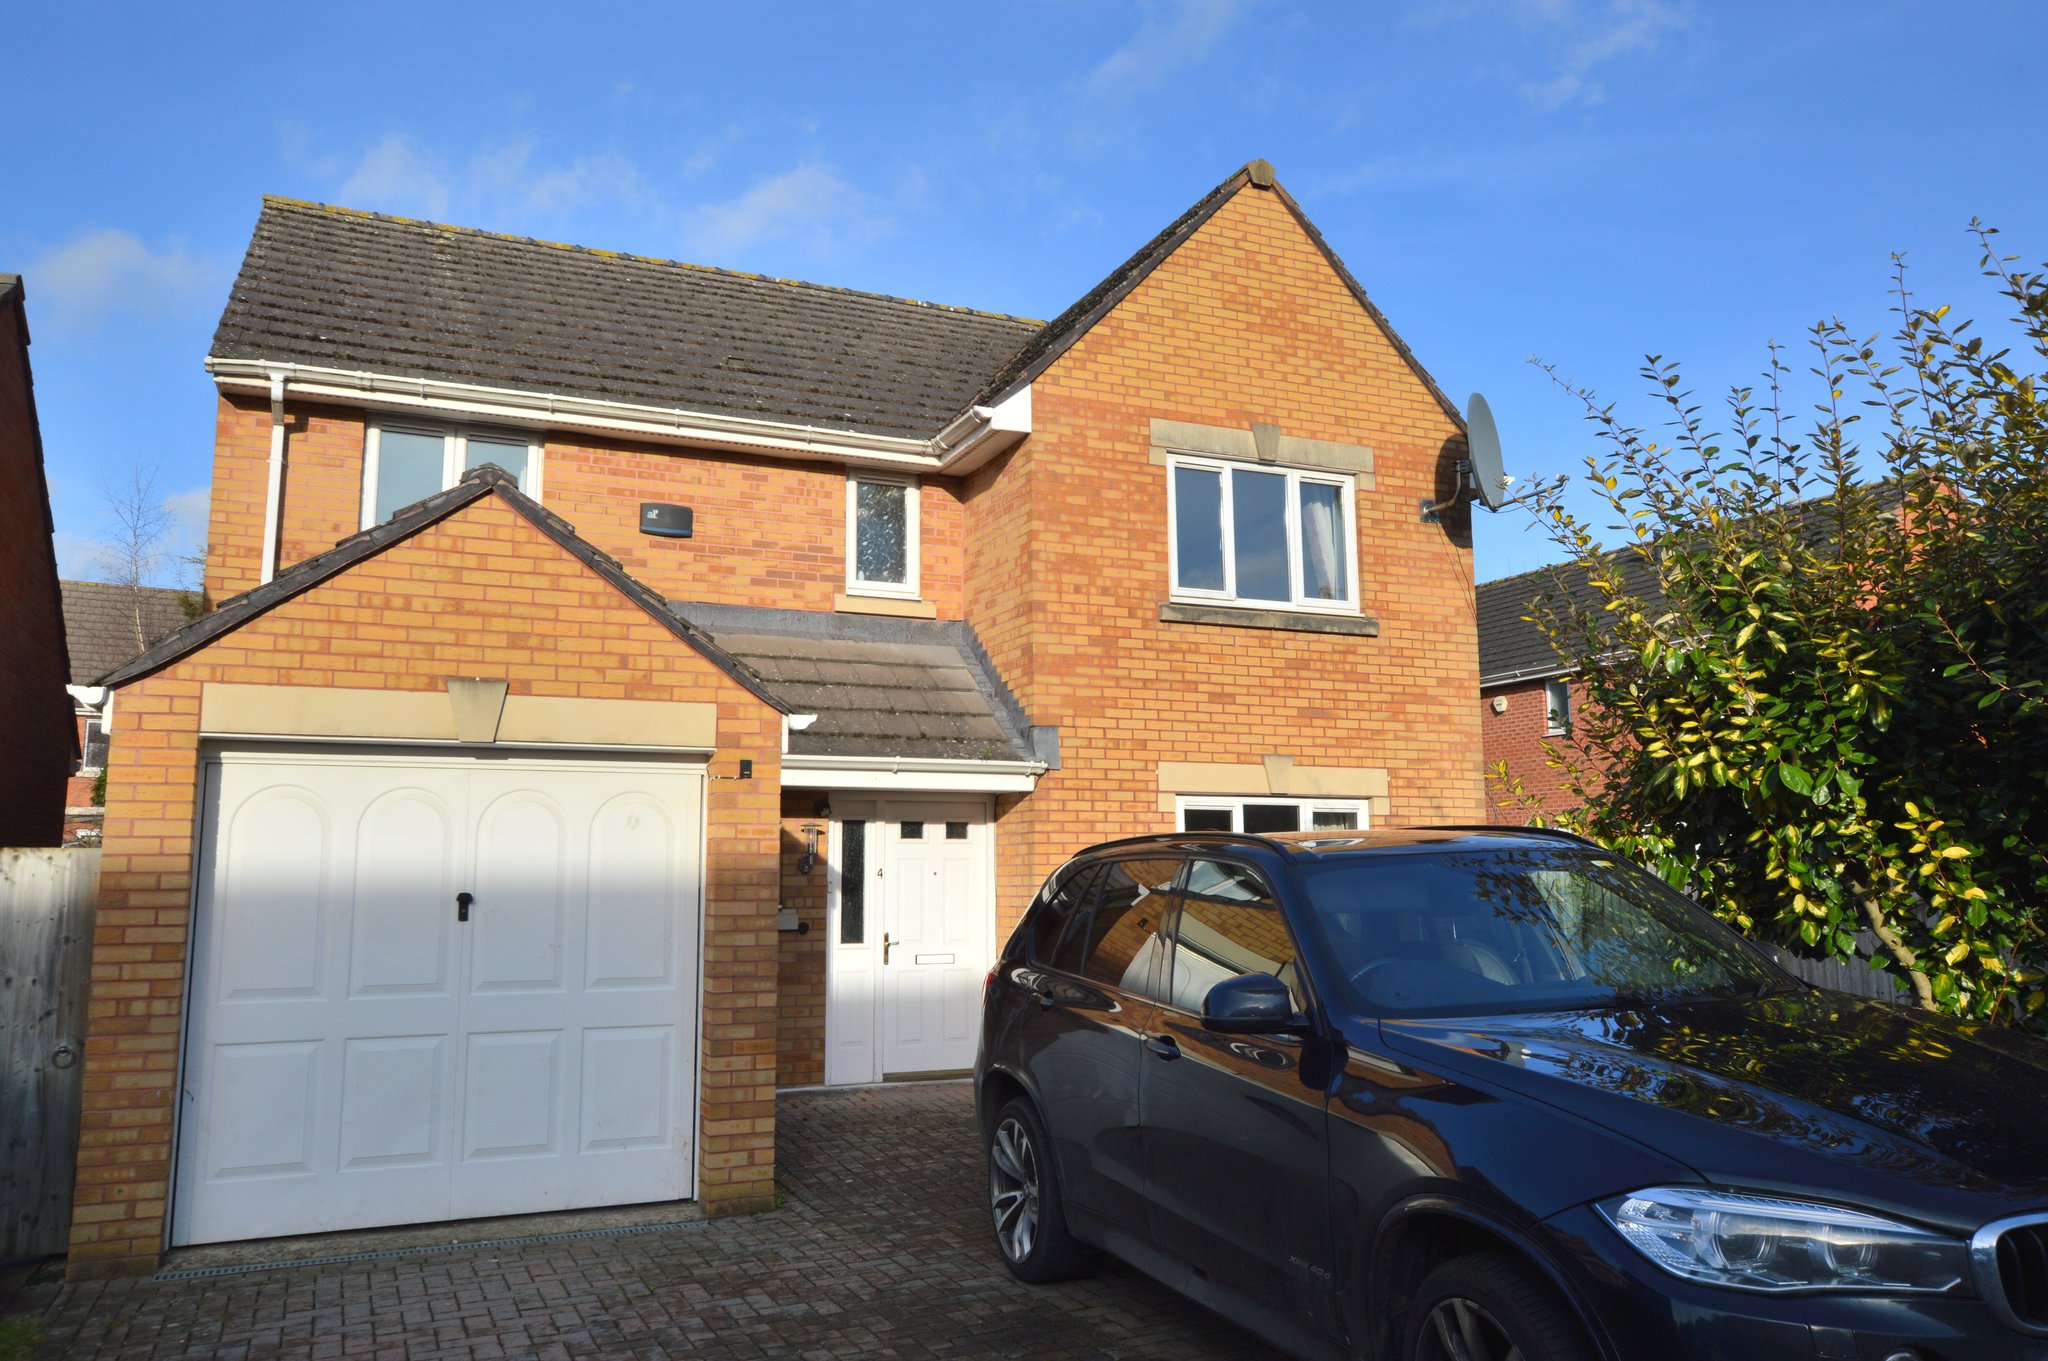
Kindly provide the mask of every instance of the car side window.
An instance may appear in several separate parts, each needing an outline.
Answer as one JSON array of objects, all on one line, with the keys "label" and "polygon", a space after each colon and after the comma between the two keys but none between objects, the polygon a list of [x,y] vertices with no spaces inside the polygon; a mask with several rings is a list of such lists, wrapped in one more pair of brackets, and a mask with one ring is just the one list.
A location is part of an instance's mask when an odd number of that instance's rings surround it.
[{"label": "car side window", "polygon": [[[1061,964],[1056,958],[1062,934],[1075,917],[1085,921],[1102,868],[1098,862],[1070,868],[1057,882],[1049,884],[1037,908],[1030,916],[1026,930],[1027,956],[1031,962],[1074,970],[1074,964]],[[1081,946],[1077,938],[1072,959],[1078,964]]]},{"label": "car side window", "polygon": [[1183,862],[1177,856],[1111,861],[1107,865],[1095,911],[1087,926],[1087,950],[1080,972],[1088,979],[1156,1000],[1163,997],[1163,945],[1161,934]]},{"label": "car side window", "polygon": [[1198,1014],[1210,989],[1227,978],[1256,973],[1272,974],[1288,986],[1298,1011],[1304,1007],[1295,948],[1278,903],[1255,870],[1235,863],[1197,859],[1191,862],[1176,921],[1171,929],[1170,970],[1165,1001]]}]

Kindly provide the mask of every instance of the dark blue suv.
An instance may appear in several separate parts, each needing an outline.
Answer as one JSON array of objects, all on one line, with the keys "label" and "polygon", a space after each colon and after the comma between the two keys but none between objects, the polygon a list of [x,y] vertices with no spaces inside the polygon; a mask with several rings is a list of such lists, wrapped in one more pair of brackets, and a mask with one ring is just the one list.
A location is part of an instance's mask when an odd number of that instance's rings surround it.
[{"label": "dark blue suv", "polygon": [[1058,870],[1030,906],[990,977],[976,1081],[996,1241],[1013,1273],[1032,1283],[1078,1275],[1104,1248],[1298,1355],[1434,1361],[1826,1361],[2041,1361],[2048,1356],[2048,1046],[2012,1032],[1812,989],[1656,879],[1589,842],[1542,830],[1439,829],[1262,837],[1189,832],[1093,847]]}]

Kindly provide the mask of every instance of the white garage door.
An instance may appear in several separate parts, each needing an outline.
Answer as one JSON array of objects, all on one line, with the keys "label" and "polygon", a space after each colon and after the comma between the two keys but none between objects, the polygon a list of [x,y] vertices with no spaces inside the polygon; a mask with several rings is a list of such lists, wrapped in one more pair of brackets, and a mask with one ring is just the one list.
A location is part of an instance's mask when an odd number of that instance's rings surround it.
[{"label": "white garage door", "polygon": [[182,1244],[681,1198],[692,1195],[702,771],[672,763],[253,751],[220,753],[206,762],[173,1235]]}]

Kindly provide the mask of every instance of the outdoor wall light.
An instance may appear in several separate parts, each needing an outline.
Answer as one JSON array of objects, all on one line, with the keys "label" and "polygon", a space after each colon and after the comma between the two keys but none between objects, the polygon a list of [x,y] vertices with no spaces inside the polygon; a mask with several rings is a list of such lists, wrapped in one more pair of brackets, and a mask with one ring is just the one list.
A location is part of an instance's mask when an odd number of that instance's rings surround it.
[{"label": "outdoor wall light", "polygon": [[801,829],[805,842],[805,848],[798,860],[797,867],[799,874],[809,875],[816,866],[818,838],[824,828],[818,823],[805,823]]}]

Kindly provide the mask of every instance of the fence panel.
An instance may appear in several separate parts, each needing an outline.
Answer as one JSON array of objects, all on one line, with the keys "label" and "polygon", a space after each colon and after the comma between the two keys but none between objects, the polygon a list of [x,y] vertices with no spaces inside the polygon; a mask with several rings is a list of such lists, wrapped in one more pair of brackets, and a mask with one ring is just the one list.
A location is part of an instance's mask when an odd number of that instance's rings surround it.
[{"label": "fence panel", "polygon": [[0,849],[0,1261],[63,1252],[68,1240],[80,1106],[83,1044],[95,901],[101,852],[96,847],[57,849]]}]

